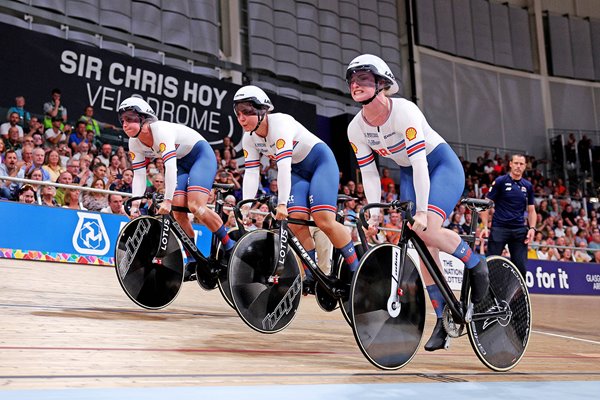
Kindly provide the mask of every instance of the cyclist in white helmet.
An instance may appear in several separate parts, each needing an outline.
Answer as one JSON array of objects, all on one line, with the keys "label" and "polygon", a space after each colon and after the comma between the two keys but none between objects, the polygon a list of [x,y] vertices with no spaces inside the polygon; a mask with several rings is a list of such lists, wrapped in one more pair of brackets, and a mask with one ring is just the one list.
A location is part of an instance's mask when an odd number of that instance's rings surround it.
[{"label": "cyclist in white helmet", "polygon": [[[158,211],[159,215],[170,213],[172,206],[187,207],[198,219],[204,225],[219,238],[226,253],[236,244],[228,235],[218,214],[206,207],[217,170],[217,164],[214,151],[201,134],[184,125],[159,120],[150,105],[139,97],[131,97],[124,100],[118,108],[118,115],[124,131],[129,138],[129,150],[134,174],[132,196],[142,196],[146,188],[146,167],[151,160],[158,157],[163,158],[165,170],[165,188],[164,199]],[[193,228],[186,212],[173,211],[174,216],[190,238],[194,238]],[[195,268],[195,261],[189,253],[183,280],[194,280]],[[132,208],[132,214],[137,211]]]},{"label": "cyclist in white helmet", "polygon": [[[238,121],[245,132],[242,141],[245,160],[245,174],[243,184],[243,198],[252,198],[256,195],[260,178],[260,156],[264,155],[277,162],[278,197],[276,219],[283,220],[289,215],[294,218],[307,219],[312,216],[316,224],[327,236],[336,248],[340,249],[352,272],[358,268],[358,259],[348,230],[335,220],[339,171],[334,155],[329,147],[290,115],[281,113],[269,114],[274,108],[270,100],[263,90],[255,86],[249,85],[238,90],[234,96],[234,110]],[[315,257],[315,244],[307,226],[290,225],[291,229],[314,261]],[[311,294],[314,290],[314,276],[307,270],[303,287]]]},{"label": "cyclist in white helmet", "polygon": [[[400,200],[412,200],[417,205],[412,228],[426,244],[440,267],[439,250],[453,255],[462,260],[470,272],[473,291],[471,300],[476,304],[486,295],[489,285],[487,264],[484,259],[472,252],[468,244],[455,232],[442,227],[443,222],[452,211],[462,194],[465,181],[463,168],[457,156],[441,136],[429,125],[420,109],[413,103],[405,99],[388,97],[398,92],[399,88],[392,72],[382,58],[365,53],[352,60],[347,68],[346,77],[352,99],[362,105],[362,110],[353,118],[348,128],[348,137],[361,169],[366,197],[369,202],[379,202],[381,195],[380,177],[376,166],[374,153],[392,159],[401,167],[400,190]],[[444,347],[446,336],[441,319],[445,301],[426,269],[421,268],[429,295],[438,319],[431,337],[425,346],[426,350],[433,351]],[[369,229],[375,229],[378,223],[374,214],[369,223]]]}]

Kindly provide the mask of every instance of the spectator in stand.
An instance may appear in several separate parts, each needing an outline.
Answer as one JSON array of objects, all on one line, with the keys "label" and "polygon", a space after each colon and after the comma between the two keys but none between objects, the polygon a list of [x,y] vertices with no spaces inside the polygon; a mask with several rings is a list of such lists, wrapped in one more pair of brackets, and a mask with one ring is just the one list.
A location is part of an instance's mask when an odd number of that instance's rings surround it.
[{"label": "spectator in stand", "polygon": [[73,183],[78,184],[80,183],[79,173],[80,171],[79,167],[80,163],[80,160],[75,159],[71,157],[67,162],[66,165],[66,170],[71,173]]},{"label": "spectator in stand", "polygon": [[62,141],[60,142],[59,142],[57,150],[60,156],[61,162],[63,166],[65,166],[72,155],[72,150],[68,147],[66,142]]},{"label": "spectator in stand", "polygon": [[542,240],[539,247],[536,252],[537,258],[537,259],[542,260],[558,260],[554,253],[550,251],[550,249],[546,240]]},{"label": "spectator in stand", "polygon": [[18,133],[18,140],[22,140],[24,133],[23,129],[21,125],[19,125],[20,120],[19,113],[13,112],[8,115],[8,121],[0,125],[0,134],[3,138],[7,138],[8,136],[9,129],[12,127],[16,128]]},{"label": "spectator in stand", "polygon": [[554,195],[562,197],[569,195],[566,187],[562,178],[558,178],[556,183],[554,187]]},{"label": "spectator in stand", "polygon": [[223,156],[225,150],[229,150],[231,157],[235,159],[237,155],[237,153],[231,141],[230,137],[227,136],[223,138],[223,147],[221,150],[221,158],[225,158]]},{"label": "spectator in stand", "polygon": [[[104,208],[108,206],[107,195],[99,192],[86,191],[82,197],[82,204],[84,208],[90,211],[100,211]],[[97,178],[93,180],[91,187],[98,189],[105,189],[105,185],[104,180],[100,178]]]},{"label": "spectator in stand", "polygon": [[61,141],[67,141],[67,135],[61,130],[61,126],[63,125],[61,117],[53,117],[51,123],[51,127],[45,130],[45,134],[46,142],[48,146],[52,147],[57,145]]},{"label": "spectator in stand", "polygon": [[[30,180],[41,181],[43,180],[42,169],[40,168],[33,168],[25,177],[25,178]],[[35,198],[38,198],[38,205],[39,203],[40,185],[38,184],[32,184],[32,186],[36,192],[37,197]]]},{"label": "spectator in stand", "polygon": [[[43,104],[43,109],[45,116],[43,124],[45,129],[50,129],[53,125],[53,119],[58,118],[63,122],[61,123],[66,123],[68,118],[67,114],[67,110],[65,106],[61,103],[61,89],[56,88],[51,91],[51,100]],[[63,129],[62,124],[58,129]]]},{"label": "spectator in stand", "polygon": [[42,205],[53,207],[57,207],[59,206],[55,199],[56,192],[56,188],[54,186],[46,185],[40,189],[41,194],[39,202],[41,206]]},{"label": "spectator in stand", "polygon": [[[131,165],[129,159],[125,150],[123,146],[119,146],[117,149],[116,153],[118,156],[120,160],[120,168],[124,170],[131,167]],[[161,172],[159,168],[159,171],[164,174],[164,160],[163,162],[163,169]]]},{"label": "spectator in stand", "polygon": [[593,253],[593,258],[592,262],[600,264],[600,250],[598,250]]},{"label": "spectator in stand", "polygon": [[86,124],[82,121],[78,121],[76,125],[73,133],[71,133],[68,139],[68,146],[72,149],[74,153],[78,151],[79,145],[82,141],[86,141]]},{"label": "spectator in stand", "polygon": [[462,216],[459,212],[454,212],[451,217],[450,222],[447,227],[447,228],[455,231],[456,232],[460,235],[464,234],[464,232],[462,228],[461,220]]},{"label": "spectator in stand", "polygon": [[110,158],[110,162],[107,170],[108,184],[111,185],[117,179],[121,179],[123,171],[120,166],[121,162],[117,154],[113,154]]},{"label": "spectator in stand", "polygon": [[152,194],[154,193],[163,194],[165,189],[165,180],[164,176],[160,173],[157,173],[152,176],[151,181],[151,186],[146,188],[146,194]]},{"label": "spectator in stand", "polygon": [[91,154],[89,150],[90,146],[88,142],[86,141],[81,141],[77,147],[77,152],[73,154],[73,158],[79,160],[82,156],[86,155]]},{"label": "spectator in stand", "polygon": [[[63,171],[57,179],[57,183],[68,185],[73,185],[73,175],[68,171]],[[63,206],[65,197],[66,188],[58,187],[56,190],[55,199],[59,206]]]},{"label": "spectator in stand", "polygon": [[[566,234],[566,230],[564,226],[563,219],[561,218],[557,218],[556,220],[556,224],[554,229],[554,233],[556,238],[560,237],[564,237]],[[547,221],[551,222],[553,219],[552,217],[548,217]]]},{"label": "spectator in stand", "polygon": [[345,221],[348,222],[352,223],[356,222],[356,220],[357,214],[355,209],[356,207],[356,203],[354,199],[350,199],[345,202],[345,206],[343,210],[343,213],[345,217]]},{"label": "spectator in stand", "polygon": [[401,222],[402,222],[400,214],[396,211],[391,211],[389,217],[389,222],[383,225],[383,228],[394,229],[394,231],[389,230],[385,232],[385,238],[387,242],[394,244],[398,244],[401,235],[400,231],[401,227]]},{"label": "spectator in stand", "polygon": [[64,198],[64,208],[79,210],[83,209],[82,208],[80,202],[80,195],[81,191],[78,189],[69,188],[65,189]]},{"label": "spectator in stand", "polygon": [[101,210],[102,213],[108,213],[122,215],[126,215],[123,205],[124,200],[122,195],[117,194],[108,194],[108,206]]},{"label": "spectator in stand", "polygon": [[122,178],[115,180],[110,186],[110,191],[116,191],[128,193],[132,193],[132,185],[134,174],[132,169],[129,168],[123,171]]},{"label": "spectator in stand", "polygon": [[346,184],[349,190],[349,195],[353,197],[356,197],[356,185],[354,181],[353,180],[349,180]]},{"label": "spectator in stand", "polygon": [[109,180],[107,176],[107,168],[104,164],[100,162],[97,162],[91,167],[92,171],[92,176],[90,176],[86,182],[86,186],[90,186],[91,188],[92,183],[97,179],[102,179],[105,185],[105,187],[109,184]]},{"label": "spectator in stand", "polygon": [[79,163],[79,172],[78,176],[79,180],[79,184],[83,186],[88,186],[87,182],[88,182],[89,178],[94,174],[90,168],[92,160],[92,155],[87,154],[89,155],[85,155],[78,159]]},{"label": "spectator in stand", "polygon": [[381,181],[381,188],[382,192],[384,192],[388,189],[390,184],[396,185],[395,184],[394,180],[390,177],[390,171],[387,167],[382,168],[382,169],[380,181]]},{"label": "spectator in stand", "polygon": [[57,150],[51,150],[45,154],[45,161],[42,168],[47,172],[49,176],[49,180],[55,183],[62,172],[66,171],[66,167],[63,167],[61,159],[59,154]]},{"label": "spectator in stand", "polygon": [[21,152],[22,147],[22,143],[16,126],[11,126],[8,130],[7,138],[3,139],[3,142],[6,150],[12,150],[16,151],[19,157]]},{"label": "spectator in stand", "polygon": [[573,253],[571,249],[567,248],[566,250],[565,248],[562,256],[559,261],[568,262],[574,262],[575,260],[573,256]]},{"label": "spectator in stand", "polygon": [[576,262],[591,262],[592,258],[592,256],[585,250],[587,246],[584,242],[579,242],[579,245],[575,245],[579,248],[575,250],[573,254],[573,258],[574,258]]},{"label": "spectator in stand", "polygon": [[164,161],[162,158],[158,157],[159,158],[155,158],[154,161],[153,161],[157,171],[162,174],[163,174],[164,177],[165,171]]},{"label": "spectator in stand", "polygon": [[37,132],[32,134],[33,142],[33,147],[45,149],[45,137],[44,133],[41,133]]},{"label": "spectator in stand", "polygon": [[98,154],[98,149],[101,148],[102,144],[95,136],[93,132],[94,131],[88,130],[86,132],[86,140],[89,144],[90,148],[90,153],[93,153],[94,155]]},{"label": "spectator in stand", "polygon": [[266,194],[270,195],[276,198],[278,195],[278,181],[277,179],[273,179],[269,184],[268,190],[266,190]]},{"label": "spectator in stand", "polygon": [[362,183],[358,183],[356,186],[356,190],[354,196],[359,200],[357,200],[359,204],[366,204],[366,196],[364,190],[364,186]]},{"label": "spectator in stand", "polygon": [[24,134],[32,135],[38,133],[36,134],[40,134],[43,139],[44,130],[43,125],[40,121],[38,117],[34,115],[29,121],[28,128],[27,130],[24,130]]},{"label": "spectator in stand", "polygon": [[98,155],[98,159],[107,167],[109,166],[111,157],[113,151],[111,145],[107,143],[103,143],[101,147],[101,154]]},{"label": "spectator in stand", "polygon": [[581,139],[577,145],[578,157],[579,155],[581,169],[585,172],[591,172],[591,156],[590,151],[593,146],[591,139],[584,134]]},{"label": "spectator in stand", "polygon": [[[510,163],[510,173],[499,177],[493,182],[492,189],[488,192],[487,197],[495,202],[492,226],[488,241],[488,250],[490,255],[500,255],[505,246],[508,245],[512,260],[524,278],[526,274],[527,246],[534,239],[537,217],[534,202],[533,188],[530,182],[523,177],[525,166],[525,157],[520,154],[514,154]],[[485,210],[481,215],[484,228],[481,234],[488,236],[487,224],[489,216],[489,210]],[[525,212],[527,212],[527,226],[525,222]]]},{"label": "spectator in stand", "polygon": [[596,250],[600,250],[600,229],[598,228],[593,228],[591,239],[591,240],[588,245],[588,247],[594,251]]},{"label": "spectator in stand", "polygon": [[[16,151],[10,150],[5,153],[4,161],[0,166],[0,177],[17,177],[18,172],[17,161],[18,161]],[[16,182],[5,180],[0,180],[0,197],[5,199],[12,200],[15,198],[18,185]]]},{"label": "spectator in stand", "polygon": [[[34,147],[31,144],[27,143],[29,144],[25,144],[21,150],[21,157],[17,162],[17,166],[20,170],[23,166],[31,166],[33,162],[33,151]],[[17,151],[17,157],[19,157],[19,153]]]},{"label": "spectator in stand", "polygon": [[42,180],[46,181],[50,180],[50,174],[45,170],[43,168],[45,157],[45,153],[44,149],[40,148],[36,148],[32,150],[32,157],[30,165],[24,165],[20,170],[18,174],[18,178],[23,178],[30,174],[33,169],[40,169],[42,172]]},{"label": "spectator in stand", "polygon": [[36,191],[31,185],[27,184],[25,185],[19,189],[18,194],[18,200],[20,203],[31,204],[36,204],[37,202],[37,196]]},{"label": "spectator in stand", "polygon": [[577,214],[574,211],[573,207],[569,202],[565,207],[561,214],[562,217],[567,227],[571,227],[576,226],[576,218]]},{"label": "spectator in stand", "polygon": [[29,126],[29,121],[31,120],[31,116],[29,112],[25,108],[25,100],[24,96],[17,96],[15,99],[15,106],[9,107],[7,114],[7,119],[13,113],[17,113],[19,117],[18,125],[25,129],[25,128]]},{"label": "spectator in stand", "polygon": [[575,169],[577,157],[576,152],[576,139],[574,133],[569,133],[565,147],[566,160],[568,169]]},{"label": "spectator in stand", "polygon": [[123,129],[112,124],[98,121],[93,118],[94,113],[94,109],[92,105],[87,105],[84,110],[84,114],[77,120],[86,123],[86,131],[92,131],[95,137],[99,139],[101,136],[101,130],[104,129],[122,130]]}]

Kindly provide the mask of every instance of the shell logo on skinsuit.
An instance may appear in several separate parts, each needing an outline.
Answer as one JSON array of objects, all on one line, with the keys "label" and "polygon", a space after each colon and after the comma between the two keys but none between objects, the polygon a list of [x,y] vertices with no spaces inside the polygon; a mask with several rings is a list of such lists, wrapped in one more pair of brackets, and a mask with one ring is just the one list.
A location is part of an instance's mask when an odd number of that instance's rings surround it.
[{"label": "shell logo on skinsuit", "polygon": [[351,147],[355,154],[358,152],[357,146],[354,143],[350,142]]},{"label": "shell logo on skinsuit", "polygon": [[245,158],[249,157],[248,156],[248,152],[244,149],[243,151],[244,157]]},{"label": "shell logo on skinsuit", "polygon": [[285,145],[285,141],[282,139],[278,139],[276,142],[276,148],[278,149],[282,149]]},{"label": "shell logo on skinsuit", "polygon": [[415,128],[414,128],[411,127],[406,130],[406,138],[410,141],[414,140],[416,138],[417,134],[417,132]]},{"label": "shell logo on skinsuit", "polygon": [[129,152],[129,154],[131,161],[134,161],[135,157],[135,154],[133,152]]},{"label": "shell logo on skinsuit", "polygon": [[159,150],[161,153],[165,151],[166,147],[167,146],[163,143],[160,143],[159,148]]}]

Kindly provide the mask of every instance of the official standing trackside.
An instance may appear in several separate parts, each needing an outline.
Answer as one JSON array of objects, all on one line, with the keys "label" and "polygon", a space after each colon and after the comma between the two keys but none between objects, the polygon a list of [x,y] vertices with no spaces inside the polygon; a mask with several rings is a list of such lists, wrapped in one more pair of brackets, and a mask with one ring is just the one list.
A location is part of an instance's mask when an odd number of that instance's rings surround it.
[{"label": "official standing trackside", "polygon": [[[537,215],[535,210],[533,186],[529,181],[523,178],[526,162],[525,156],[520,154],[514,154],[510,162],[510,172],[495,179],[486,197],[495,202],[491,231],[488,236],[489,209],[481,213],[483,227],[481,237],[489,236],[488,243],[488,255],[501,255],[504,248],[508,244],[511,259],[524,278],[526,277],[526,265],[528,245],[534,238]],[[525,222],[525,211],[527,211],[527,226]]]}]

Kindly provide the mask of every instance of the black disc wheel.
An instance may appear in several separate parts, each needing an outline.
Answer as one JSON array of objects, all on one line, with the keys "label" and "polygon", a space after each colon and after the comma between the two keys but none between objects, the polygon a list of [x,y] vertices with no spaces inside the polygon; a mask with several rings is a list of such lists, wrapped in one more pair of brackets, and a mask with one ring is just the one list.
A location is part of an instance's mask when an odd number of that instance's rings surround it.
[{"label": "black disc wheel", "polygon": [[[218,282],[218,288],[228,305],[234,308],[233,300],[231,295],[231,291],[228,278],[228,265],[229,259],[224,259],[224,251],[220,242],[217,249],[217,260],[219,260],[221,267],[218,272],[217,276]],[[242,235],[242,233],[239,229],[235,228],[228,231],[229,237],[237,242]]]},{"label": "black disc wheel", "polygon": [[474,312],[472,320],[467,326],[470,341],[475,352],[480,360],[489,368],[495,371],[508,371],[518,364],[527,349],[531,332],[532,320],[530,299],[525,281],[514,264],[505,258],[498,256],[489,256],[487,260],[489,272],[490,289],[484,299],[474,306]]},{"label": "black disc wheel", "polygon": [[143,216],[130,221],[121,231],[118,238],[115,253],[115,261],[117,277],[123,289],[130,299],[140,306],[147,309],[160,309],[165,307],[173,301],[179,293],[183,280],[183,257],[179,240],[175,236],[172,231],[169,231],[165,256],[159,263],[154,258],[159,247],[162,233],[162,225],[159,219],[147,216]]},{"label": "black disc wheel", "polygon": [[285,241],[285,248],[279,253],[286,254],[284,263],[277,251],[279,235],[271,231],[259,229],[246,234],[237,242],[230,259],[228,268],[229,280],[234,307],[244,322],[257,331],[263,333],[274,333],[280,331],[289,325],[295,316],[302,294],[302,280],[298,263],[291,250]]},{"label": "black disc wheel", "polygon": [[406,256],[398,287],[393,281],[393,271],[401,266],[399,261],[401,250],[397,245],[383,244],[369,250],[363,258],[352,282],[351,301],[352,305],[350,314],[355,338],[365,357],[376,367],[387,370],[398,369],[408,363],[416,353],[422,337],[425,321],[425,297],[420,272],[410,257]]}]

